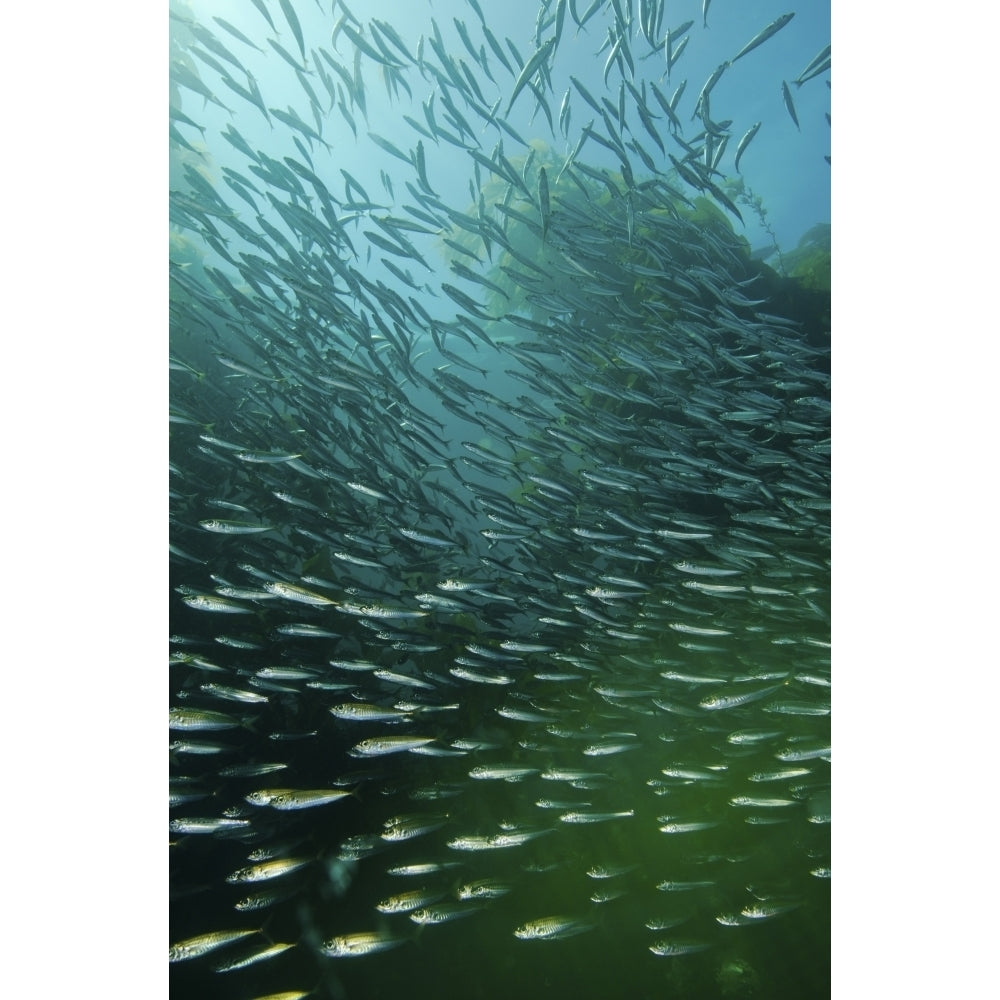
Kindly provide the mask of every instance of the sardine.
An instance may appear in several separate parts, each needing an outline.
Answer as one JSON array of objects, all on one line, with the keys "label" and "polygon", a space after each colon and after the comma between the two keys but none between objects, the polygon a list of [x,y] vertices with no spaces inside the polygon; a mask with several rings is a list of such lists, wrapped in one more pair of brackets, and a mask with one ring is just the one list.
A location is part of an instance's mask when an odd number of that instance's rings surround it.
[{"label": "sardine", "polygon": [[729,62],[734,63],[740,58],[757,47],[770,38],[785,26],[794,16],[794,12],[789,12],[778,17],[751,39]]},{"label": "sardine", "polygon": [[184,961],[202,956],[236,941],[259,933],[258,929],[242,929],[236,930],[210,932],[180,941],[170,946],[169,962]]}]

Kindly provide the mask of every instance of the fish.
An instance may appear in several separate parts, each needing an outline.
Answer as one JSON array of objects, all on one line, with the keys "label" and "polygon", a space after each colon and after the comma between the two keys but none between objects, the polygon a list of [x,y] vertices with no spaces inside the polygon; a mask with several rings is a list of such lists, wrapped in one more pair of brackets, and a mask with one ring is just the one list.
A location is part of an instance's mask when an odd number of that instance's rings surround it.
[{"label": "fish", "polygon": [[196,610],[234,614],[253,614],[253,609],[244,606],[235,601],[219,596],[203,594],[188,594],[181,599],[187,606]]},{"label": "fish", "polygon": [[810,71],[806,72],[794,81],[797,87],[801,87],[807,81],[828,71],[831,67],[831,61],[828,56],[826,59],[818,64]]},{"label": "fish", "polygon": [[435,905],[423,907],[410,913],[410,920],[422,926],[438,924],[472,915],[479,911],[479,907],[464,905],[460,903],[442,903]]},{"label": "fish", "polygon": [[800,86],[809,79],[810,79],[830,68],[831,46],[827,45],[810,61],[795,80],[796,85]]},{"label": "fish", "polygon": [[266,0],[251,0],[251,1],[267,22],[273,31],[277,31],[266,5]]},{"label": "fish", "polygon": [[367,618],[391,620],[418,619],[426,616],[426,612],[419,610],[415,611],[409,609],[392,607],[376,604],[359,605],[352,602],[335,602],[335,606],[338,611],[354,616]]},{"label": "fish", "polygon": [[498,898],[509,893],[513,887],[511,883],[497,879],[488,878],[462,884],[454,891],[460,902],[475,899],[489,899]]},{"label": "fish", "polygon": [[796,767],[785,767],[783,768],[775,768],[768,770],[755,772],[748,776],[748,780],[754,782],[759,782],[782,781],[804,776],[811,773],[810,768]]},{"label": "fish", "polygon": [[172,81],[202,96],[206,101],[217,105],[228,112],[232,113],[212,92],[201,80],[199,75],[190,67],[179,61],[172,61],[170,65],[170,76]]},{"label": "fish", "polygon": [[169,962],[184,961],[200,957],[234,942],[259,933],[259,929],[238,929],[232,930],[210,932],[180,941],[170,946]]},{"label": "fish", "polygon": [[415,153],[415,162],[417,170],[418,180],[423,190],[436,197],[438,197],[431,186],[427,177],[425,157],[424,149],[422,141],[418,140]]},{"label": "fish", "polygon": [[592,744],[585,747],[582,752],[587,756],[605,756],[614,755],[631,750],[640,748],[641,744],[637,742],[627,741],[607,741],[602,743]]},{"label": "fish", "polygon": [[451,548],[454,544],[451,540],[424,532],[404,528],[399,530],[404,537],[416,542],[434,547],[445,548]]},{"label": "fish", "polygon": [[434,690],[434,684],[412,676],[411,675],[385,669],[378,669],[372,672],[374,676],[388,683],[402,685],[427,690]]},{"label": "fish", "polygon": [[658,827],[660,832],[671,834],[699,832],[716,827],[720,823],[713,821],[699,821],[679,822],[670,820],[664,823]]},{"label": "fish", "polygon": [[666,880],[655,885],[657,890],[668,892],[685,891],[690,891],[705,888],[710,888],[715,884],[713,880],[702,880],[682,881]]},{"label": "fish", "polygon": [[352,756],[363,757],[380,756],[395,753],[409,751],[426,746],[434,741],[434,737],[390,736],[383,737],[372,737],[362,740],[354,746],[350,752]]},{"label": "fish", "polygon": [[297,72],[305,69],[295,58],[292,54],[288,52],[285,48],[272,38],[268,38],[267,41],[272,48],[283,60]]},{"label": "fish", "polygon": [[398,159],[409,165],[412,163],[411,158],[392,143],[381,136],[369,131],[368,137],[378,146]]},{"label": "fish", "polygon": [[738,807],[755,808],[784,808],[796,804],[795,799],[785,799],[774,797],[766,797],[741,795],[730,798],[730,804]]},{"label": "fish", "polygon": [[248,46],[255,49],[263,54],[263,50],[241,31],[223,18],[213,15],[213,20],[228,33]]},{"label": "fish", "polygon": [[772,703],[765,707],[766,712],[779,714],[808,716],[826,716],[830,714],[831,708],[830,703],[822,703],[786,700]]},{"label": "fish", "polygon": [[267,695],[214,683],[200,684],[200,689],[207,694],[230,701],[246,704],[257,704],[269,702]]},{"label": "fish", "polygon": [[465,835],[451,839],[447,846],[455,850],[469,851],[492,850],[519,846],[553,831],[547,829],[540,830],[521,830],[488,835]]},{"label": "fish", "polygon": [[706,81],[698,95],[695,106],[695,110],[692,116],[692,120],[699,115],[707,116],[707,104],[711,91],[721,78],[726,69],[732,64],[729,60],[719,64]]},{"label": "fish", "polygon": [[754,921],[769,919],[791,911],[802,905],[801,900],[791,901],[764,901],[748,905],[740,911],[741,915]]},{"label": "fish", "polygon": [[782,81],[782,98],[789,115],[797,129],[801,131],[790,89],[786,81]]},{"label": "fish", "polygon": [[591,781],[605,779],[610,780],[610,775],[603,773],[576,769],[554,768],[550,767],[543,772],[540,777],[547,780],[566,781],[572,783],[582,781]]},{"label": "fish", "polygon": [[335,936],[323,942],[320,949],[323,954],[332,958],[355,958],[380,953],[399,946],[404,943],[406,939],[383,932],[358,932]]},{"label": "fish", "polygon": [[570,937],[594,928],[594,925],[579,918],[564,916],[546,916],[529,921],[521,925],[514,930],[514,936],[522,940],[554,940]]},{"label": "fish", "polygon": [[[674,33],[668,32],[665,40],[666,70],[666,75],[668,82],[673,68],[690,41],[690,37],[683,37],[674,49],[673,47],[674,35],[677,33],[676,28]],[[687,22],[689,26],[691,22]]]},{"label": "fish", "polygon": [[392,914],[407,913],[426,907],[430,904],[439,901],[446,893],[442,890],[434,890],[420,889],[393,895],[377,903],[375,907],[379,912]]},{"label": "fish", "polygon": [[233,884],[248,882],[268,881],[277,878],[281,878],[303,868],[310,863],[310,859],[298,857],[272,859],[236,870],[226,877],[226,882]]},{"label": "fish", "polygon": [[398,721],[410,718],[410,713],[391,707],[383,707],[373,704],[357,702],[349,702],[329,707],[329,710],[336,718],[349,721],[363,722],[384,721]]},{"label": "fish", "polygon": [[288,764],[281,762],[264,762],[260,763],[251,763],[228,765],[218,770],[219,777],[257,777],[287,769]]},{"label": "fish", "polygon": [[678,622],[670,622],[668,627],[684,634],[703,636],[723,636],[732,634],[729,630],[707,627],[693,626]]},{"label": "fish", "polygon": [[781,730],[741,730],[728,734],[727,741],[736,745],[755,745],[762,742],[767,742],[776,738],[782,735]]},{"label": "fish", "polygon": [[649,946],[649,950],[656,956],[674,956],[697,953],[712,947],[710,942],[691,939],[684,940],[660,940]]},{"label": "fish", "polygon": [[285,788],[257,790],[243,797],[245,801],[256,806],[264,806],[283,811],[311,808],[341,800],[352,793],[339,790],[315,789],[304,790]]},{"label": "fish", "polygon": [[398,876],[411,877],[432,874],[458,867],[458,863],[434,862],[425,862],[394,866],[386,870],[387,874]]},{"label": "fish", "polygon": [[515,81],[504,116],[509,116],[514,103],[516,99],[529,81],[550,56],[555,47],[557,38],[553,37],[540,46],[524,65]]},{"label": "fish", "polygon": [[275,957],[294,947],[295,942],[276,942],[259,949],[222,963],[216,964],[213,968],[215,972],[220,973],[239,970],[258,963]]},{"label": "fish", "polygon": [[501,780],[509,782],[519,781],[528,776],[539,773],[539,768],[529,768],[505,765],[480,765],[469,770],[469,776],[474,779],[481,780]]},{"label": "fish", "polygon": [[207,709],[187,708],[173,705],[170,709],[170,718],[169,727],[176,730],[189,731],[217,731],[237,728],[245,724],[241,720],[222,712]]},{"label": "fish", "polygon": [[635,870],[639,866],[632,864],[614,866],[602,865],[594,865],[587,869],[586,873],[590,878],[601,879],[614,878]]},{"label": "fish", "polygon": [[287,600],[316,607],[328,606],[335,604],[335,600],[319,593],[300,586],[282,581],[275,581],[264,584],[264,589],[269,593]]},{"label": "fish", "polygon": [[295,990],[270,993],[252,998],[252,1000],[301,1000],[313,994],[311,990],[303,991]]},{"label": "fish", "polygon": [[739,707],[765,699],[778,692],[785,686],[784,682],[780,684],[771,685],[746,691],[733,691],[729,693],[716,692],[703,699],[698,705],[702,708],[709,711],[720,711]]},{"label": "fish", "polygon": [[347,36],[360,52],[376,62],[391,68],[401,68],[401,64],[370,45],[361,35],[345,22],[340,26],[343,33]]},{"label": "fish", "polygon": [[629,818],[635,815],[635,809],[629,809],[616,812],[591,812],[576,810],[565,812],[558,817],[563,823],[580,824],[588,824],[602,822],[622,818]]},{"label": "fish", "polygon": [[234,748],[225,744],[212,743],[204,741],[186,740],[173,740],[169,745],[171,754],[187,754],[204,756],[233,752]]},{"label": "fish", "polygon": [[398,842],[413,839],[441,828],[448,820],[448,815],[431,815],[395,816],[385,821],[381,835],[381,839],[390,842]]},{"label": "fish", "polygon": [[539,207],[541,222],[541,234],[543,242],[548,231],[551,214],[549,188],[546,171],[544,167],[539,169],[538,180],[538,193]]},{"label": "fish", "polygon": [[249,820],[224,817],[187,817],[183,819],[170,820],[170,829],[171,833],[190,834],[212,834],[224,830],[242,829],[251,825]]},{"label": "fish", "polygon": [[794,11],[781,15],[759,32],[730,60],[730,64],[734,63],[740,58],[765,42],[788,24],[795,15]]},{"label": "fish", "polygon": [[778,751],[774,756],[781,761],[788,762],[810,760],[817,758],[829,758],[832,748],[827,744],[808,746],[789,746]]},{"label": "fish", "polygon": [[759,120],[743,135],[737,147],[734,163],[734,169],[739,171],[739,162],[747,147],[759,130],[762,124]]}]

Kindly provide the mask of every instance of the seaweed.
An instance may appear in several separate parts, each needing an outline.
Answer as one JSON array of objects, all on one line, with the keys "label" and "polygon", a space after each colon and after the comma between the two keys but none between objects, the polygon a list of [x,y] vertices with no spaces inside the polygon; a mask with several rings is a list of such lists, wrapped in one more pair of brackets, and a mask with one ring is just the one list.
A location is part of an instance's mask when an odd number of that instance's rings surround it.
[{"label": "seaweed", "polygon": [[819,223],[806,232],[800,240],[797,248],[786,255],[788,275],[797,279],[803,288],[830,293],[831,287],[830,273],[831,269],[831,227],[829,223]]},{"label": "seaweed", "polygon": [[777,255],[779,265],[778,270],[782,276],[787,276],[788,273],[782,252],[775,233],[767,218],[767,210],[763,202],[763,198],[752,190],[742,177],[726,179],[724,186],[727,191],[736,202],[747,207],[754,213],[763,229],[771,239],[773,249],[773,253]]}]

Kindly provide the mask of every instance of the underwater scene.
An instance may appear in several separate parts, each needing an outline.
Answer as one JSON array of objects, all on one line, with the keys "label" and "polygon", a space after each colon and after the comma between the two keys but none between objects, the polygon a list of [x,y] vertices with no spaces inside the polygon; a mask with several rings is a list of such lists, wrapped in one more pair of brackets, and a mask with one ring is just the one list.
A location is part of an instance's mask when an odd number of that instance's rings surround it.
[{"label": "underwater scene", "polygon": [[765,0],[169,0],[169,129],[169,985],[171,997],[214,1000],[420,998],[817,998],[831,995],[830,363],[830,5],[819,0],[797,9]]}]

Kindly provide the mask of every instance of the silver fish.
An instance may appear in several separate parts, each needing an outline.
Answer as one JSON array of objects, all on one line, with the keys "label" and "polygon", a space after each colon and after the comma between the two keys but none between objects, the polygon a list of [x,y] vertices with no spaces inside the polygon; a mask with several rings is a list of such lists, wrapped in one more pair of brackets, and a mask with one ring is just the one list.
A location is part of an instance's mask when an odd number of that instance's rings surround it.
[{"label": "silver fish", "polygon": [[169,962],[183,961],[199,957],[246,937],[259,933],[258,929],[240,929],[234,930],[210,932],[180,941],[170,946]]},{"label": "silver fish", "polygon": [[421,747],[434,742],[435,737],[395,736],[371,737],[361,741],[355,745],[349,753],[353,756],[360,757],[370,757],[408,751]]},{"label": "silver fish", "polygon": [[566,938],[593,929],[594,925],[579,918],[563,916],[549,916],[536,919],[521,925],[514,930],[514,936],[522,940],[552,940]]},{"label": "silver fish", "polygon": [[759,130],[762,124],[759,120],[745,133],[738,144],[735,156],[734,169],[739,173],[739,164],[742,156],[748,146]]},{"label": "silver fish", "polygon": [[782,95],[784,103],[789,115],[799,131],[801,130],[794,105],[791,92],[786,81],[782,81]]},{"label": "silver fish", "polygon": [[283,811],[298,810],[328,804],[342,799],[352,793],[339,790],[318,789],[304,790],[279,788],[255,791],[245,796],[245,801],[256,806],[264,806]]},{"label": "silver fish", "polygon": [[336,936],[322,943],[320,950],[329,957],[337,958],[348,957],[361,957],[382,952],[400,946],[406,939],[391,935],[386,932],[358,932]]},{"label": "silver fish", "polygon": [[773,21],[756,35],[732,58],[731,63],[735,63],[741,57],[754,49],[770,38],[785,26],[795,16],[793,11],[781,15]]}]

